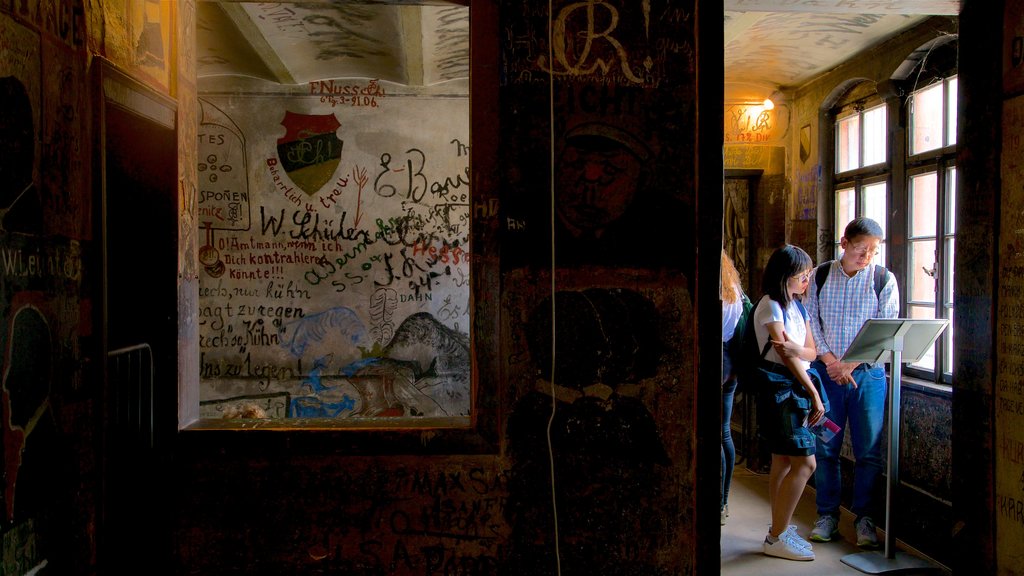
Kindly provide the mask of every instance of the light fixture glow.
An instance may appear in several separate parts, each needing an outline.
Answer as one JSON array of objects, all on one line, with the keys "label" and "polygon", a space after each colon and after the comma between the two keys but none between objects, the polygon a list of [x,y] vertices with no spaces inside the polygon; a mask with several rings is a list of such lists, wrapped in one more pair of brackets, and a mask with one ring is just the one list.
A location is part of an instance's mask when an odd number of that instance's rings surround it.
[{"label": "light fixture glow", "polygon": [[774,103],[771,98],[767,98],[763,101],[762,105],[764,110],[772,110],[774,107]]}]

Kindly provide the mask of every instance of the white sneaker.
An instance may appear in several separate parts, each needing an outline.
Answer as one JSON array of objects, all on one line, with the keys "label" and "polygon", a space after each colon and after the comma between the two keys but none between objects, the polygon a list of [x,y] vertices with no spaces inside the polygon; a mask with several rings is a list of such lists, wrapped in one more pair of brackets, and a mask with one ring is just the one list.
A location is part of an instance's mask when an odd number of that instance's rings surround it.
[{"label": "white sneaker", "polygon": [[788,530],[782,533],[774,543],[770,542],[769,536],[766,536],[763,545],[763,551],[765,555],[777,557],[785,559],[801,561],[810,561],[815,559],[813,551],[798,544]]},{"label": "white sneaker", "polygon": [[809,550],[813,550],[813,545],[808,541],[802,537],[798,534],[796,525],[790,525],[784,533],[784,534],[788,534],[793,541],[800,546]]},{"label": "white sneaker", "polygon": [[[798,534],[796,525],[789,525],[787,529],[778,537],[782,538],[785,534],[793,540],[798,545],[809,550],[813,550],[813,545]],[[769,534],[771,530],[771,525],[769,522],[768,527]]]}]

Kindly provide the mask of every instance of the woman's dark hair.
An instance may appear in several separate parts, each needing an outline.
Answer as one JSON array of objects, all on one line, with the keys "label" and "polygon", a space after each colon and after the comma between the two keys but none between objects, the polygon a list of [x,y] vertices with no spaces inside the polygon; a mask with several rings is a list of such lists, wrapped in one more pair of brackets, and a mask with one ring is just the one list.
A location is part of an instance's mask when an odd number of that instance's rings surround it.
[{"label": "woman's dark hair", "polygon": [[784,308],[788,305],[791,299],[787,287],[789,278],[811,268],[813,263],[809,255],[802,249],[796,246],[787,244],[773,252],[766,265],[762,278],[762,292],[777,302]]}]

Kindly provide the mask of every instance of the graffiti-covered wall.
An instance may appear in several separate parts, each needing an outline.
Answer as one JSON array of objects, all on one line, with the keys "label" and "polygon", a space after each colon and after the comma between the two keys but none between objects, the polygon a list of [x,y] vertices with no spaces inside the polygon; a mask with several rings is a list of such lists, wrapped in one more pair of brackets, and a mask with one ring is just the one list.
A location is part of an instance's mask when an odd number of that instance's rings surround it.
[{"label": "graffiti-covered wall", "polygon": [[89,292],[87,265],[92,236],[90,213],[87,79],[84,54],[85,26],[80,3],[69,2],[66,8],[21,5],[12,9],[9,2],[0,7],[0,375],[0,403],[2,410],[0,458],[3,468],[0,497],[1,574],[21,574],[48,564],[60,567],[59,557],[89,558],[87,539],[73,541],[66,537],[64,526],[83,534],[91,530],[96,515],[89,484],[95,477],[93,397],[97,389],[86,368],[94,329],[92,319],[93,294]]},{"label": "graffiti-covered wall", "polygon": [[1001,206],[1007,208],[999,212],[998,267],[999,284],[995,328],[998,351],[994,365],[996,373],[992,390],[993,417],[994,503],[995,530],[998,536],[995,546],[995,558],[1000,574],[1018,574],[1024,567],[1024,505],[1024,388],[1020,374],[1024,373],[1024,347],[1021,343],[1024,323],[1024,288],[1020,234],[1024,229],[1021,223],[1019,206],[1024,206],[1024,174],[1018,161],[1024,151],[1019,134],[1024,128],[1024,97],[1020,96],[1024,81],[1024,20],[1013,2],[1007,2],[1003,41],[1003,94],[1001,114],[1002,125]]},{"label": "graffiti-covered wall", "polygon": [[300,92],[249,94],[208,92],[201,95],[197,147],[200,289],[201,417],[338,418],[365,421],[372,418],[421,420],[425,417],[469,417],[471,409],[469,362],[469,114],[466,94],[421,94],[378,80],[324,80],[303,85]]},{"label": "graffiti-covered wall", "polygon": [[[623,575],[695,573],[696,544],[695,396],[696,112],[694,6],[671,3],[556,2],[552,9],[531,2],[473,3],[473,110],[494,112],[469,118],[468,99],[441,98],[436,92],[410,94],[383,80],[306,84],[292,92],[201,93],[197,164],[200,366],[203,416],[318,417],[370,423],[361,430],[274,433],[187,431],[182,439],[176,549],[181,566],[200,573],[250,569],[388,574],[555,574]],[[415,427],[419,415],[481,417],[475,429],[391,433],[372,426],[389,418]],[[471,357],[463,346],[471,335],[476,346]],[[550,443],[545,430],[555,405]],[[477,188],[468,196],[469,167]]]},{"label": "graffiti-covered wall", "polygon": [[[506,372],[511,406],[506,433],[510,463],[508,515],[511,529],[506,562],[513,573],[544,574],[559,557],[571,574],[647,574],[687,572],[695,522],[693,502],[685,498],[695,487],[693,444],[695,387],[693,351],[696,177],[695,52],[692,3],[558,2],[553,6],[513,1],[502,3],[502,139],[499,145],[504,180],[500,198],[505,217],[502,253]],[[548,546],[547,537],[557,521],[565,545],[560,551]],[[552,492],[558,503],[558,518],[535,494]]]}]

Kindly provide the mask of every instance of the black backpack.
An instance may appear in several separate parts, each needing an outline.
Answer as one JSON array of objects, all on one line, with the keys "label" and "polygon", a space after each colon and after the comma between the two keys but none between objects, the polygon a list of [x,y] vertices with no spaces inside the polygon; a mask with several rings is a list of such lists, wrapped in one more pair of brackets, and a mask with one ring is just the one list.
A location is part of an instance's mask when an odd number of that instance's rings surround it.
[{"label": "black backpack", "polygon": [[731,376],[735,378],[741,362],[741,350],[744,337],[748,324],[748,320],[753,310],[753,305],[746,293],[740,290],[740,294],[742,306],[742,310],[734,328],[733,334],[726,343],[724,354],[730,359],[731,371]]},{"label": "black backpack", "polygon": [[[759,348],[754,325],[754,311],[757,307],[752,304],[749,310],[745,309],[745,317],[741,317],[743,324],[742,332],[740,332],[740,324],[737,325],[737,332],[734,336],[734,340],[739,335],[739,351],[734,357],[733,364],[734,372],[737,376],[737,391],[745,385],[754,386],[754,390],[762,390],[767,388],[758,385],[761,376],[759,371],[765,356],[771,345],[771,340],[766,341],[765,345]],[[805,322],[808,318],[806,310],[800,300],[794,300]],[[765,295],[762,299],[769,297]]]},{"label": "black backpack", "polygon": [[[772,343],[767,342],[763,348],[758,347],[754,323],[754,311],[756,307],[744,293],[744,310],[737,325],[730,346],[734,348],[733,357],[733,371],[737,379],[737,391],[741,390],[746,385],[754,385],[758,377],[757,369]],[[768,297],[763,295],[762,299]]]}]

